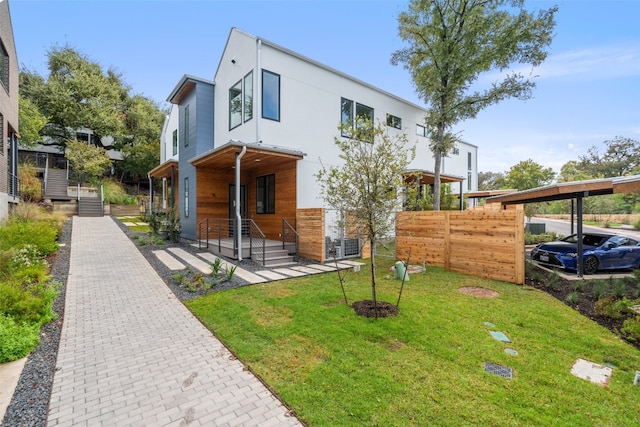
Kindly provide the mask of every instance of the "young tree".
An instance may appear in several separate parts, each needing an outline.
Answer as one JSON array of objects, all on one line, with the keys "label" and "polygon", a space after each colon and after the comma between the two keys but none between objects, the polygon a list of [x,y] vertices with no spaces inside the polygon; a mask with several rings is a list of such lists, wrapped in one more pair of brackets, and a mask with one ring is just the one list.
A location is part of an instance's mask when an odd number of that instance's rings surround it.
[{"label": "young tree", "polygon": [[355,127],[343,123],[339,128],[341,135],[350,135],[350,137],[335,137],[334,141],[340,150],[340,158],[343,163],[339,166],[323,166],[316,176],[320,184],[323,198],[329,205],[346,214],[349,222],[358,224],[362,229],[365,237],[370,245],[372,302],[377,309],[375,270],[375,245],[383,238],[388,236],[394,225],[393,216],[400,206],[399,191],[403,185],[403,173],[415,155],[415,147],[409,147],[406,135],[402,134],[390,136],[381,124],[374,126],[369,120],[359,120]]},{"label": "young tree", "polygon": [[[435,157],[434,210],[440,210],[440,175],[442,158],[452,147],[449,129],[455,124],[463,120],[476,117],[477,113],[488,106],[508,98],[529,99],[536,84],[520,73],[508,70],[512,64],[530,64],[537,67],[547,58],[546,48],[551,44],[557,6],[534,14],[524,9],[524,0],[410,0],[408,11],[399,14],[399,36],[410,45],[393,53],[391,61],[395,65],[402,63],[411,73],[415,88],[429,106],[429,112],[425,120],[432,141],[430,147]],[[489,89],[469,93],[472,84],[478,79],[479,75],[491,71],[501,71],[500,76]]]},{"label": "young tree", "polygon": [[80,175],[80,181],[83,182],[86,176],[99,176],[107,169],[111,166],[111,161],[104,148],[74,140],[67,143],[67,150],[65,156],[69,161],[73,170],[77,171]]}]

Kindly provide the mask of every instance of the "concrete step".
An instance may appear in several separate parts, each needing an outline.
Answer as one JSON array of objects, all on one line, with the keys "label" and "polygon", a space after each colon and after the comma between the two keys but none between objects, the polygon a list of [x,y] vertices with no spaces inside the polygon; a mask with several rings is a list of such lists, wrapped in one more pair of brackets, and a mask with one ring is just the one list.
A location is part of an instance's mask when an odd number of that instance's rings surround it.
[{"label": "concrete step", "polygon": [[78,205],[78,216],[83,217],[100,217],[104,216],[103,206],[101,199],[97,198],[80,198]]}]

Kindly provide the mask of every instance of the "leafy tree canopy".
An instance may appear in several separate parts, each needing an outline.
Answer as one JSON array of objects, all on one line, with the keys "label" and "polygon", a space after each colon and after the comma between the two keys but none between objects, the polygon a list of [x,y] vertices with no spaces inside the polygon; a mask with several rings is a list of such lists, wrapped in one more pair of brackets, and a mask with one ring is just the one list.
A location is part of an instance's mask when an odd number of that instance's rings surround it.
[{"label": "leafy tree canopy", "polygon": [[[399,35],[409,46],[392,53],[392,64],[403,64],[411,73],[415,88],[429,106],[429,113],[425,119],[432,141],[431,148],[435,158],[434,209],[438,210],[440,206],[440,180],[441,158],[451,147],[449,130],[453,124],[465,119],[474,118],[477,113],[488,106],[508,98],[529,99],[536,84],[521,73],[508,71],[512,64],[538,66],[546,59],[548,47],[552,41],[556,7],[534,13],[524,9],[524,0],[410,0],[408,11],[399,14]],[[481,74],[498,70],[500,77],[488,89],[473,91],[471,87]]]},{"label": "leafy tree canopy", "polygon": [[603,141],[607,151],[601,154],[597,146],[591,147],[584,156],[580,156],[580,163],[576,165],[585,175],[589,175],[593,177],[614,177],[640,173],[640,142],[633,139],[621,136],[618,136],[612,140]]},{"label": "leafy tree canopy", "polygon": [[110,68],[105,71],[99,64],[90,60],[87,56],[68,46],[61,47],[55,46],[47,52],[49,76],[45,79],[33,72],[27,70],[20,73],[20,95],[38,108],[39,116],[33,111],[25,108],[21,118],[25,117],[25,123],[34,123],[33,128],[41,122],[37,119],[43,116],[47,118],[47,123],[39,129],[40,141],[34,141],[32,134],[23,142],[28,144],[39,143],[64,147],[71,141],[76,140],[76,131],[83,128],[89,129],[95,137],[96,144],[100,145],[102,137],[108,136],[113,137],[115,144],[114,148],[121,148],[126,145],[145,144],[160,137],[164,114],[155,103],[139,95],[131,96],[129,87],[123,80],[120,74]]},{"label": "leafy tree canopy", "polygon": [[525,190],[548,185],[554,181],[555,173],[552,168],[546,168],[530,159],[522,161],[511,167],[510,170],[506,173],[504,181],[505,187],[520,190]]},{"label": "leafy tree canopy", "polygon": [[504,173],[500,172],[478,172],[478,189],[481,191],[492,190],[496,190],[503,189],[505,186],[504,182],[505,178]]}]

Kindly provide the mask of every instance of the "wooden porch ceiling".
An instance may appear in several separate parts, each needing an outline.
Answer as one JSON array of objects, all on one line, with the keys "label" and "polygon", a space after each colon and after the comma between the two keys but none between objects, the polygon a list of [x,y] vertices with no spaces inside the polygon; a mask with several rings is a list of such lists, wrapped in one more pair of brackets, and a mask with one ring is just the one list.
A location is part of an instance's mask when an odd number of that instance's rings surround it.
[{"label": "wooden porch ceiling", "polygon": [[221,170],[235,168],[235,162],[236,154],[241,152],[243,147],[246,147],[246,152],[241,160],[242,168],[245,171],[249,171],[259,168],[267,168],[272,169],[285,162],[300,160],[304,158],[304,153],[286,149],[267,146],[260,144],[247,144],[235,142],[231,142],[191,160],[191,162],[196,168],[203,167]]},{"label": "wooden porch ceiling", "polygon": [[167,178],[167,179],[171,178],[172,172],[172,166],[173,168],[174,178],[177,178],[178,172],[178,161],[174,160],[169,160],[153,169],[149,172],[149,176],[156,179]]},{"label": "wooden porch ceiling", "polygon": [[[435,173],[430,171],[424,170],[412,169],[404,171],[405,182],[410,183],[415,182],[417,176],[420,176],[420,183],[423,184],[433,185],[435,181]],[[440,174],[441,183],[450,183],[461,182],[465,180],[465,178],[451,175]]]},{"label": "wooden porch ceiling", "polygon": [[584,197],[620,193],[625,193],[640,192],[640,174],[639,176],[621,177],[599,179],[561,183],[529,190],[520,191],[515,193],[495,196],[486,199],[486,203],[500,203],[504,205],[513,204],[530,203],[572,199],[579,197]]}]

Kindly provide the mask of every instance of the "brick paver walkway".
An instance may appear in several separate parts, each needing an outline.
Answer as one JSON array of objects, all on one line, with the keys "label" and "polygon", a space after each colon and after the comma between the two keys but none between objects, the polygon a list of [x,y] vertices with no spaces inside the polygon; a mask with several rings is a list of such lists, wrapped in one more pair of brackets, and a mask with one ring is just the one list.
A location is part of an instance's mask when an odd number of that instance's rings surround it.
[{"label": "brick paver walkway", "polygon": [[176,298],[128,238],[110,217],[96,218],[74,217],[64,320],[48,417],[48,425],[123,426],[211,426],[224,425],[287,426],[300,424],[260,381],[243,367],[225,348]]}]

